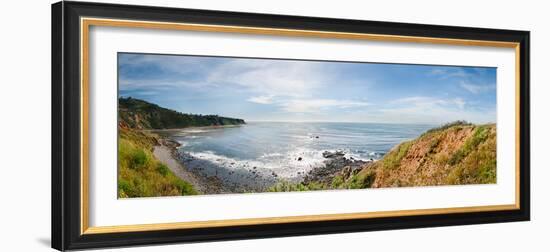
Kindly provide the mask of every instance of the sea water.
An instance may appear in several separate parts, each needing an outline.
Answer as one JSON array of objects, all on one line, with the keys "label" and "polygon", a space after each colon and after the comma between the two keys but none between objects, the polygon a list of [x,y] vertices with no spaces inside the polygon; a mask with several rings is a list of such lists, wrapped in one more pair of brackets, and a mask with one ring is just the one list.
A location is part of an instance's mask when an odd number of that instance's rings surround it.
[{"label": "sea water", "polygon": [[304,176],[309,170],[323,165],[323,151],[342,151],[346,157],[363,160],[375,160],[379,159],[392,148],[403,141],[414,139],[435,125],[413,124],[350,123],[302,122],[248,122],[247,124],[228,127],[214,127],[192,128],[168,131],[168,136],[182,145],[178,151],[185,157],[183,162],[193,169],[198,169],[210,176],[214,175],[222,177],[232,183],[250,183],[250,179],[274,181],[280,179],[296,180]]}]

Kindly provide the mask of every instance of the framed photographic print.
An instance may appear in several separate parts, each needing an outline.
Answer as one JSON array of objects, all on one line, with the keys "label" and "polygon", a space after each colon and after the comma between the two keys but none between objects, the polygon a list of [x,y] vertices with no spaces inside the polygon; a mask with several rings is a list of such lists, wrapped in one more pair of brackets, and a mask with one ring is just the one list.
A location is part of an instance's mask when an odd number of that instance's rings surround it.
[{"label": "framed photographic print", "polygon": [[238,239],[518,221],[529,221],[529,31],[519,31],[214,11],[64,1],[52,5],[52,247],[61,250],[162,243]]}]

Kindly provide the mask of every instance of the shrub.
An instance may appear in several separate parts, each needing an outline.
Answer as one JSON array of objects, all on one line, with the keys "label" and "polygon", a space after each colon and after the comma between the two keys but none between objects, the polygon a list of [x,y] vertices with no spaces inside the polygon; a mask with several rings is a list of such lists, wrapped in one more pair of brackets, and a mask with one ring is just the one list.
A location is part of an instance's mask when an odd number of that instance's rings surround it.
[{"label": "shrub", "polygon": [[334,177],[331,184],[332,188],[341,188],[341,187],[344,183],[345,182],[343,176],[339,175],[338,175]]},{"label": "shrub", "polygon": [[430,143],[429,149],[428,153],[432,154],[435,153],[435,150],[439,144],[441,140],[439,137],[437,137],[433,139]]},{"label": "shrub", "polygon": [[130,182],[122,178],[119,178],[118,181],[118,187],[119,195],[122,192],[129,192],[131,191],[131,187]]},{"label": "shrub", "polygon": [[135,149],[132,154],[131,159],[131,164],[130,168],[133,169],[138,169],[144,167],[148,160],[147,154],[146,154],[144,150],[140,149]]},{"label": "shrub", "polygon": [[170,171],[168,167],[165,164],[159,163],[157,167],[157,171],[164,176],[167,176],[168,175]]},{"label": "shrub", "polygon": [[470,126],[474,124],[468,122],[464,120],[458,120],[456,121],[450,122],[442,125],[438,127],[430,129],[423,134],[427,134],[440,131],[442,131],[448,129],[452,127],[459,126]]},{"label": "shrub", "polygon": [[293,183],[285,180],[281,180],[267,190],[269,191],[267,192],[285,192],[302,191],[306,191],[319,190],[330,189],[320,183],[315,182],[311,182],[306,184],[302,183]]},{"label": "shrub", "polygon": [[196,195],[197,193],[191,184],[180,179],[176,179],[175,178],[174,183],[179,190],[182,196],[185,195]]},{"label": "shrub", "polygon": [[385,156],[384,155],[383,161],[383,165],[384,169],[393,169],[399,166],[400,163],[407,153],[409,149],[412,145],[413,141],[407,141],[402,143],[398,146],[396,150],[392,151]]},{"label": "shrub", "polygon": [[488,127],[484,126],[478,126],[475,130],[474,134],[467,140],[461,148],[457,150],[449,160],[449,164],[451,165],[455,165],[462,161],[465,156],[466,156],[478,146],[479,144],[487,139],[489,130]]},{"label": "shrub", "polygon": [[481,184],[496,183],[496,133],[493,132],[489,126],[478,126],[475,132],[453,156],[449,161],[449,164],[454,164],[453,168],[447,177],[447,183],[452,184],[472,184],[476,183]]},{"label": "shrub", "polygon": [[348,189],[357,189],[368,188],[372,186],[376,177],[376,173],[372,170],[364,170],[354,175],[347,180],[342,187]]}]

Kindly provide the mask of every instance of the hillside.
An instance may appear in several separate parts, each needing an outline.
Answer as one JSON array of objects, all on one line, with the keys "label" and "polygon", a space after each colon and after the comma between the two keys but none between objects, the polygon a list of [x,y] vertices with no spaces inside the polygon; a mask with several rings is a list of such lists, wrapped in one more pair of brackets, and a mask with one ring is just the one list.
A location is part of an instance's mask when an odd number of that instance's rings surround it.
[{"label": "hillside", "polygon": [[168,196],[193,195],[198,193],[190,183],[179,178],[164,164],[159,161],[153,154],[153,150],[154,146],[159,145],[159,139],[154,135],[128,128],[124,123],[119,124],[118,159],[118,198],[139,197]]},{"label": "hillside", "polygon": [[382,161],[364,171],[374,170],[376,174],[372,187],[411,186],[443,185],[448,184],[477,184],[496,183],[496,124],[474,126],[470,125],[460,124],[447,126],[442,128],[429,131],[416,140],[403,143],[392,150]]},{"label": "hillside", "polygon": [[295,185],[281,184],[271,189],[273,191],[308,190],[331,189],[343,189],[422,186],[464,184],[481,184],[496,183],[496,124],[475,125],[459,121],[429,130],[416,139],[404,142],[394,147],[380,160],[362,165],[358,168],[350,166],[343,167],[338,171],[320,178],[309,176],[302,183]]},{"label": "hillside", "polygon": [[131,128],[140,129],[167,129],[191,127],[206,126],[232,125],[245,124],[245,121],[241,119],[222,117],[215,115],[205,115],[187,114],[164,108],[152,103],[131,97],[125,98],[120,97],[118,101],[119,119]]}]

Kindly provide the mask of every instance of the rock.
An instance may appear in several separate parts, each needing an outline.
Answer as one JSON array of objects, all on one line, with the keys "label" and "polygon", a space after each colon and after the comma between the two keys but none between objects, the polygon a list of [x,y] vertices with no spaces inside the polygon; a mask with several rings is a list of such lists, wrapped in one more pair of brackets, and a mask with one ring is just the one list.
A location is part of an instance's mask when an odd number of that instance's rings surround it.
[{"label": "rock", "polygon": [[173,150],[175,150],[182,145],[178,142],[174,140],[166,138],[164,138],[156,139],[155,137],[154,142],[155,140],[155,145],[162,145],[168,147]]},{"label": "rock", "polygon": [[363,167],[365,165],[371,163],[370,161],[352,158],[345,158],[345,153],[341,151],[329,152],[331,151],[326,151],[321,154],[327,159],[323,161],[324,166],[314,168],[306,173],[304,173],[305,177],[303,181],[305,184],[313,182],[329,185],[334,177],[338,175],[343,176],[344,179],[348,179],[359,172]]},{"label": "rock", "polygon": [[343,168],[340,173],[343,178],[345,179],[349,178],[352,172],[352,168],[349,166],[347,166]]},{"label": "rock", "polygon": [[333,158],[342,157],[346,154],[341,151],[330,152],[328,151],[324,151],[322,154],[324,158]]}]

